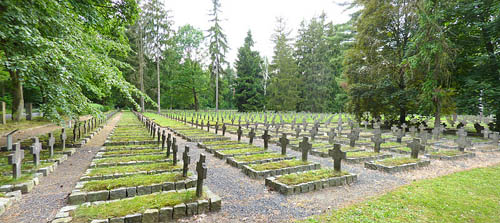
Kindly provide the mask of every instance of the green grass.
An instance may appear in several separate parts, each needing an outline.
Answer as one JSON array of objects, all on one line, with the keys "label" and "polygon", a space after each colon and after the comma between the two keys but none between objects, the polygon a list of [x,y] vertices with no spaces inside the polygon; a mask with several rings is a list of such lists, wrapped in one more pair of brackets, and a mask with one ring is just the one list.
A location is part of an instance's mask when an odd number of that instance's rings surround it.
[{"label": "green grass", "polygon": [[163,160],[167,159],[166,155],[139,155],[137,156],[117,157],[107,158],[97,159],[94,161],[96,164],[109,163],[117,163],[135,161],[154,161]]},{"label": "green grass", "polygon": [[256,147],[258,148],[237,149],[231,150],[224,150],[218,151],[222,154],[226,155],[241,154],[264,151],[264,149],[262,148]]},{"label": "green grass", "polygon": [[174,166],[172,162],[160,162],[162,163],[142,164],[138,165],[120,166],[108,167],[92,168],[88,176],[98,176],[116,174],[130,173],[142,171],[165,170],[169,170],[167,171],[183,168],[179,165]]},{"label": "green grass", "polygon": [[292,159],[294,160],[285,160],[276,162],[272,162],[260,164],[253,164],[248,166],[251,167],[251,168],[257,171],[272,170],[298,166],[310,164],[310,162],[303,162],[302,160],[298,160]]},{"label": "green grass", "polygon": [[203,142],[204,145],[209,146],[214,145],[218,145],[233,144],[238,142],[226,140],[224,141],[215,141]]},{"label": "green grass", "polygon": [[9,175],[0,175],[0,185],[4,185],[15,184],[26,182],[32,179],[33,179],[33,174],[21,174],[21,177],[17,179],[14,179],[11,174]]},{"label": "green grass", "polygon": [[377,156],[381,155],[381,153],[371,152],[367,152],[362,151],[358,152],[349,152],[345,155],[347,155],[347,158],[357,158],[368,157]]},{"label": "green grass", "polygon": [[286,155],[282,155],[279,153],[258,153],[260,154],[246,155],[242,156],[238,156],[234,157],[234,160],[240,162],[249,162],[259,160],[274,158],[277,158],[286,157]]},{"label": "green grass", "polygon": [[172,172],[170,173],[165,173],[150,175],[135,175],[131,176],[112,179],[90,181],[86,183],[82,189],[84,191],[92,191],[107,190],[111,190],[124,187],[149,186],[150,185],[157,184],[165,182],[175,182],[180,181],[186,179],[182,176],[182,172]]},{"label": "green grass", "polygon": [[312,217],[302,222],[344,222],[348,223],[355,222],[378,222],[382,223],[389,222],[415,222],[438,223],[444,222],[451,223],[476,222],[499,222],[500,216],[500,212],[498,208],[500,203],[500,190],[497,189],[500,182],[500,165],[490,167],[474,169],[436,178],[414,182],[410,185],[401,187],[393,191],[379,197],[338,210],[328,212],[328,213]]},{"label": "green grass", "polygon": [[456,150],[441,150],[439,151],[438,151],[430,153],[431,155],[442,156],[455,156],[464,154],[466,153]]},{"label": "green grass", "polygon": [[276,180],[287,185],[297,185],[302,183],[314,181],[322,179],[326,179],[334,177],[339,177],[344,175],[348,175],[348,173],[347,172],[343,172],[335,171],[334,169],[326,168],[317,170],[303,172],[284,175],[277,177]]},{"label": "green grass", "polygon": [[144,145],[125,145],[107,146],[104,148],[107,150],[119,150],[123,149],[138,148],[158,148],[162,147],[157,144],[146,144]]},{"label": "green grass", "polygon": [[401,143],[395,142],[386,142],[381,144],[381,148],[396,147],[398,147],[402,145]]},{"label": "green grass", "polygon": [[41,117],[34,117],[32,121],[22,120],[18,122],[10,120],[7,120],[7,124],[5,125],[0,125],[0,135],[3,135],[12,131],[16,129],[26,129],[44,125],[52,123],[50,121]]},{"label": "green grass", "polygon": [[208,148],[215,150],[225,149],[234,148],[242,148],[255,147],[254,145],[242,143],[238,143],[240,144],[229,144],[223,145],[211,146]]},{"label": "green grass", "polygon": [[419,159],[414,159],[410,157],[397,157],[393,158],[389,158],[381,160],[375,161],[376,164],[380,164],[386,166],[397,166],[411,163],[415,163],[419,161]]},{"label": "green grass", "polygon": [[156,149],[145,149],[141,150],[121,150],[106,152],[103,153],[103,155],[115,155],[132,154],[139,154],[156,153],[163,152],[162,150]]},{"label": "green grass", "polygon": [[[171,192],[140,196],[130,199],[90,206],[79,206],[75,211],[73,215],[73,222],[80,223],[89,222],[95,219],[106,219],[116,217],[122,217],[128,215],[128,214],[141,213],[148,209],[157,209],[165,207],[172,207],[178,204],[185,203],[189,203],[198,200],[196,196],[196,192],[192,190],[189,190],[184,192]],[[205,195],[199,199],[204,199]]]},{"label": "green grass", "polygon": [[[359,147],[352,147],[348,146],[344,146],[340,148],[342,149],[341,150],[345,152],[347,152],[357,150],[365,150]],[[316,151],[324,153],[328,153],[329,150],[334,149],[330,147],[331,148],[323,148],[316,150]]]},{"label": "green grass", "polygon": [[499,147],[494,145],[481,145],[483,146],[479,146],[475,147],[478,149],[485,150],[495,150],[499,149]]},{"label": "green grass", "polygon": [[407,147],[397,147],[399,148],[394,148],[395,150],[399,150],[407,152],[411,152],[411,148]]}]

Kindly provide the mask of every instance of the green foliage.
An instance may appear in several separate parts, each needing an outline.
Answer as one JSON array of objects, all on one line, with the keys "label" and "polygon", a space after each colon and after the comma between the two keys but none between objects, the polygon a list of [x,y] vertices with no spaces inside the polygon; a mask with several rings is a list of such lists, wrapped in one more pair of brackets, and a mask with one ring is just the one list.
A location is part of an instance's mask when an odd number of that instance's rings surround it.
[{"label": "green foliage", "polygon": [[239,111],[258,111],[262,110],[264,106],[262,65],[262,60],[257,51],[253,51],[252,49],[254,42],[250,31],[249,30],[245,39],[244,45],[238,49],[238,55],[236,63],[237,76],[235,93],[236,105]]}]

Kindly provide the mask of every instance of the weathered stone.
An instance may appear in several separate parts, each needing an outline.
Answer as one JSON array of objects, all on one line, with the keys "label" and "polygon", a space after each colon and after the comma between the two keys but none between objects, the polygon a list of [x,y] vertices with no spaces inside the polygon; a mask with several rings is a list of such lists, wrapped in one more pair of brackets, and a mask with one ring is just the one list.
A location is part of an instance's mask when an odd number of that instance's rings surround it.
[{"label": "weathered stone", "polygon": [[179,182],[175,182],[175,189],[178,190],[184,189],[186,188],[185,186],[185,182],[183,181],[177,181]]},{"label": "weathered stone", "polygon": [[127,197],[135,197],[137,193],[137,188],[135,187],[130,187],[126,189],[127,193]]},{"label": "weathered stone", "polygon": [[68,198],[68,202],[70,205],[74,205],[81,204],[85,202],[86,202],[86,195],[88,194],[81,192],[74,192],[73,194],[72,192]]},{"label": "weathered stone", "polygon": [[125,221],[125,217],[117,217],[109,219],[109,223],[124,223]]},{"label": "weathered stone", "polygon": [[199,214],[208,213],[209,211],[209,201],[207,200],[198,200],[197,203],[198,203],[197,206],[197,214]]},{"label": "weathered stone", "polygon": [[97,220],[92,220],[91,223],[108,223],[108,219],[95,219]]},{"label": "weathered stone", "polygon": [[155,185],[151,185],[151,192],[153,193],[162,191],[162,186],[164,185],[160,184],[153,184]]},{"label": "weathered stone", "polygon": [[141,223],[142,221],[142,215],[140,214],[132,214],[130,215],[126,215],[125,217],[125,221],[123,222],[128,223]]},{"label": "weathered stone", "polygon": [[175,187],[174,183],[169,182],[165,182],[167,183],[164,183],[162,187],[163,191],[167,191],[174,190],[175,188]]},{"label": "weathered stone", "polygon": [[178,219],[186,216],[186,210],[187,208],[185,204],[178,204],[173,207],[173,219]]},{"label": "weathered stone", "polygon": [[88,192],[87,195],[87,202],[102,201],[108,200],[109,198],[109,191],[97,191],[93,192]]},{"label": "weathered stone", "polygon": [[173,214],[173,208],[171,207],[164,207],[159,210],[159,221],[162,222],[168,222],[172,220]]},{"label": "weathered stone", "polygon": [[110,200],[120,199],[128,197],[127,196],[127,189],[125,188],[119,188],[117,189],[111,190],[110,193]]},{"label": "weathered stone", "polygon": [[159,221],[159,213],[158,209],[147,209],[143,214],[142,219],[142,223],[155,223]]},{"label": "weathered stone", "polygon": [[139,196],[149,194],[151,194],[151,186],[138,186],[137,189],[137,195]]},{"label": "weathered stone", "polygon": [[61,218],[53,220],[51,223],[68,223],[72,221],[72,218],[70,217],[66,217],[68,218]]},{"label": "weathered stone", "polygon": [[197,202],[195,203],[187,203],[186,206],[187,207],[186,214],[188,216],[192,216],[198,214],[198,209],[197,204],[198,206]]}]

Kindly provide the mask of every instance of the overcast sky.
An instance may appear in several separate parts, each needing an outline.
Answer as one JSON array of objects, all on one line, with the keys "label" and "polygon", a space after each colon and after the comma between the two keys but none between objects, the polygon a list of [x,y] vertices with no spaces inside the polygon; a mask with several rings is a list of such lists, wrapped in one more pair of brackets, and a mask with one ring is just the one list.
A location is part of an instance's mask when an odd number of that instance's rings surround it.
[{"label": "overcast sky", "polygon": [[[276,24],[276,17],[280,16],[286,19],[288,27],[292,30],[292,36],[295,36],[301,21],[305,19],[308,20],[325,12],[329,21],[333,21],[334,24],[343,23],[349,19],[349,13],[343,12],[344,8],[336,4],[340,0],[221,0],[222,19],[224,19],[222,26],[226,35],[230,49],[226,59],[233,65],[237,55],[237,49],[242,46],[247,32],[250,28],[255,42],[255,50],[259,51],[262,56],[266,56],[271,61],[274,48],[271,39]],[[168,10],[170,10],[176,27],[189,24],[205,31],[211,26],[209,13],[212,6],[212,0],[165,0],[165,4]]]}]

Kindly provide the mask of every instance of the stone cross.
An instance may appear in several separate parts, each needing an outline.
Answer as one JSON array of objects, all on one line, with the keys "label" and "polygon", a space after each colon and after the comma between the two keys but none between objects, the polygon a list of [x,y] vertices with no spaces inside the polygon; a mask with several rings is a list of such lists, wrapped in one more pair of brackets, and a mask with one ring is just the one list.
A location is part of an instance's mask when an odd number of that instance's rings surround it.
[{"label": "stone cross", "polygon": [[334,144],[335,142],[335,137],[336,135],[334,127],[333,129],[332,127],[328,133],[327,132],[328,136],[328,141],[330,144]]},{"label": "stone cross", "polygon": [[264,142],[264,148],[266,149],[268,148],[268,144],[271,137],[268,133],[268,130],[265,130],[263,135],[261,136]]},{"label": "stone cross", "polygon": [[158,135],[157,140],[157,144],[160,145],[161,141],[161,136],[162,138],[161,133],[161,129],[158,125],[157,132],[157,137]]},{"label": "stone cross", "polygon": [[401,125],[403,133],[404,135],[406,132],[406,128],[408,127],[406,123],[404,123]]},{"label": "stone cross", "polygon": [[17,129],[11,132],[6,135],[7,141],[6,140],[7,145],[7,149],[8,151],[12,151],[13,145],[13,139],[12,135],[20,129]]},{"label": "stone cross", "polygon": [[281,152],[282,155],[286,155],[286,148],[289,143],[289,139],[287,139],[287,137],[286,133],[283,133],[281,138],[279,139],[281,148],[282,149]]},{"label": "stone cross", "polygon": [[62,148],[64,152],[67,137],[66,134],[65,128],[62,128],[60,137],[62,144]]},{"label": "stone cross", "polygon": [[48,141],[49,151],[50,157],[53,157],[54,153],[54,149],[55,139],[52,132],[48,133]]},{"label": "stone cross", "polygon": [[432,131],[433,136],[435,140],[439,140],[440,131],[439,127],[435,127]]},{"label": "stone cross", "polygon": [[490,137],[495,145],[498,145],[499,139],[499,132],[492,132],[494,133],[490,134]]},{"label": "stone cross", "polygon": [[200,157],[196,167],[197,175],[197,180],[196,195],[197,197],[201,197],[203,194],[203,180],[206,179],[207,175],[207,168],[205,163],[206,157],[204,154],[200,154]]},{"label": "stone cross", "polygon": [[415,126],[411,126],[409,129],[410,132],[413,137],[415,137],[415,136],[417,129],[416,130]]},{"label": "stone cross", "polygon": [[428,144],[427,143],[427,141],[429,137],[427,131],[425,131],[425,130],[421,132],[420,135],[421,143],[424,145]]},{"label": "stone cross", "polygon": [[419,139],[414,138],[412,142],[407,144],[408,147],[411,148],[411,157],[417,160],[419,151],[423,151],[425,150],[425,146],[421,144]]},{"label": "stone cross", "polygon": [[33,140],[33,144],[30,148],[30,151],[33,156],[33,161],[35,166],[39,166],[40,164],[40,152],[42,148],[42,146],[40,142],[38,137],[34,137],[32,140]]},{"label": "stone cross", "polygon": [[238,142],[240,142],[241,141],[241,137],[243,132],[240,124],[238,127],[237,134],[238,138]]},{"label": "stone cross", "polygon": [[249,144],[253,144],[253,140],[256,134],[254,130],[254,129],[253,127],[249,133]]},{"label": "stone cross", "polygon": [[424,124],[420,124],[419,127],[420,132],[421,132],[425,131],[425,127],[426,128]]},{"label": "stone cross", "polygon": [[385,140],[381,137],[382,136],[377,134],[372,137],[371,136],[371,140],[374,144],[374,152],[378,153],[380,152],[380,148],[381,144],[385,142]]},{"label": "stone cross", "polygon": [[1,113],[2,111],[1,119],[1,123],[4,125],[6,125],[7,120],[6,119],[6,103],[2,101],[1,104]]},{"label": "stone cross", "polygon": [[483,138],[488,139],[489,135],[491,132],[488,127],[484,127],[486,128],[482,130],[481,133],[483,134]]},{"label": "stone cross", "polygon": [[302,132],[301,128],[297,127],[296,129],[295,127],[296,137],[297,138],[299,138],[300,134],[301,130]]},{"label": "stone cross", "polygon": [[211,121],[207,121],[207,130],[209,133],[210,130],[210,125],[211,127],[210,122]]},{"label": "stone cross", "polygon": [[76,132],[78,127],[78,123],[75,123],[73,130],[73,143],[76,143],[77,137],[77,136]]},{"label": "stone cross", "polygon": [[380,129],[380,124],[377,120],[375,123],[374,121],[373,128],[376,129]]},{"label": "stone cross", "polygon": [[350,147],[355,147],[355,141],[358,140],[358,136],[356,132],[356,131],[351,130],[348,136],[348,137],[350,141]]},{"label": "stone cross", "polygon": [[360,123],[365,127],[363,128],[367,129],[368,123],[366,120]]},{"label": "stone cross", "polygon": [[161,138],[162,142],[162,150],[166,149],[165,148],[166,138],[166,133],[164,129],[162,132],[162,137],[161,135],[162,140]]},{"label": "stone cross", "polygon": [[471,141],[467,140],[466,135],[465,135],[461,134],[463,135],[459,135],[458,139],[455,140],[456,144],[457,143],[459,150],[459,151],[464,152],[466,147],[472,146],[471,145]]},{"label": "stone cross", "polygon": [[168,133],[167,142],[167,151],[166,155],[167,153],[167,159],[170,155],[170,152],[172,144],[172,137],[170,133]]},{"label": "stone cross", "polygon": [[397,133],[396,132],[399,128],[395,125],[394,124],[391,128],[391,130],[393,133]]},{"label": "stone cross", "polygon": [[328,153],[329,156],[332,157],[332,158],[334,162],[334,170],[337,171],[341,171],[341,161],[342,159],[346,159],[346,152],[341,151],[341,145],[339,144],[334,144],[334,148],[329,150]]},{"label": "stone cross", "polygon": [[307,137],[303,137],[303,141],[299,143],[299,147],[301,152],[302,152],[302,161],[305,162],[308,160],[308,154],[311,149],[312,151],[312,144],[308,142],[308,138]]},{"label": "stone cross", "polygon": [[202,131],[204,127],[204,123],[203,120],[201,120],[201,124],[200,128]]},{"label": "stone cross", "polygon": [[219,127],[218,122],[216,122],[215,127],[215,134],[218,134],[218,131]]},{"label": "stone cross", "polygon": [[314,127],[309,131],[311,136],[311,141],[314,141],[315,139],[315,137],[318,132],[316,127]]},{"label": "stone cross", "polygon": [[17,144],[14,144],[15,149],[13,153],[13,154],[8,156],[8,164],[13,166],[12,167],[13,173],[13,178],[15,179],[19,179],[17,178],[21,177],[22,172],[21,171],[22,161],[24,158],[24,152],[25,151],[21,150],[21,146],[20,143],[15,143]]},{"label": "stone cross", "polygon": [[222,135],[225,136],[225,133],[227,128],[225,124],[226,123],[223,123],[222,128]]},{"label": "stone cross", "polygon": [[456,132],[457,136],[467,136],[467,133],[463,127],[462,127]]},{"label": "stone cross", "polygon": [[397,142],[400,143],[402,142],[402,139],[404,136],[403,130],[398,128],[395,133]]},{"label": "stone cross", "polygon": [[183,155],[183,177],[187,177],[188,170],[188,166],[190,163],[190,159],[189,152],[190,148],[187,146],[185,146],[185,149]]},{"label": "stone cross", "polygon": [[176,143],[176,139],[177,138],[173,137],[172,148],[172,158],[174,167],[176,164],[177,166],[177,159],[178,145]]}]

